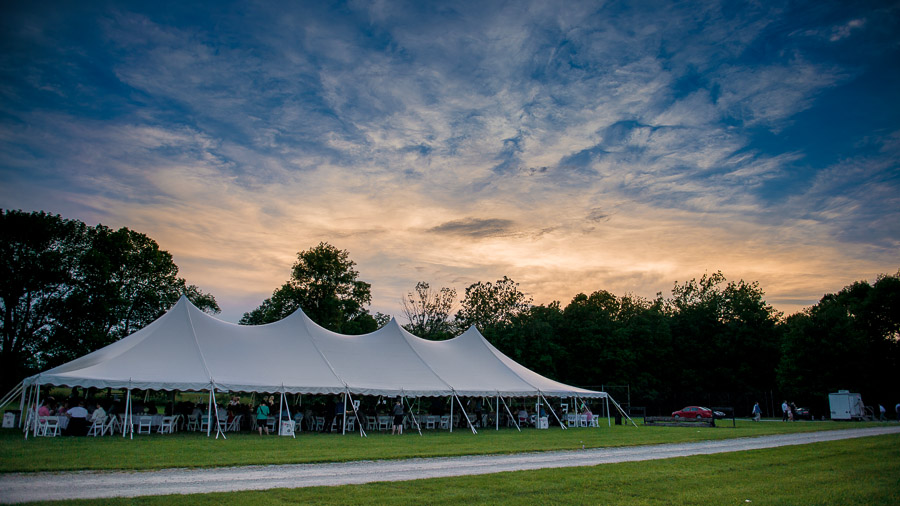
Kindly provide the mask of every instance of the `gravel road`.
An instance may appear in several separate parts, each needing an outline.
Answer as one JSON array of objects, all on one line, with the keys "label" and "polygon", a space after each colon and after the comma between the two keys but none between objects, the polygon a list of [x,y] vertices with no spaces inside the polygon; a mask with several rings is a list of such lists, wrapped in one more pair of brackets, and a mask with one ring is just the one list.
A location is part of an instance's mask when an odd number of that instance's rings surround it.
[{"label": "gravel road", "polygon": [[389,461],[361,461],[344,463],[255,466],[204,469],[168,469],[156,471],[124,472],[93,471],[49,473],[13,473],[0,475],[0,501],[6,503],[83,498],[130,497],[153,495],[182,494],[357,484],[381,481],[400,481],[441,477],[485,474],[509,471],[596,465],[758,449],[896,433],[900,433],[899,426],[859,429],[850,429],[689,443],[503,455],[413,459]]}]

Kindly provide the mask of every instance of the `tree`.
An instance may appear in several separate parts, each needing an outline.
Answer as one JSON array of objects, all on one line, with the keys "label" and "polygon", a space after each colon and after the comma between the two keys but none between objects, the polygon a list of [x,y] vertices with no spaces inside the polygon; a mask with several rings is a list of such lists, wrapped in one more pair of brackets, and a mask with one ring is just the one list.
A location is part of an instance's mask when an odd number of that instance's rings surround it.
[{"label": "tree", "polygon": [[144,234],[124,228],[114,230],[101,225],[87,229],[87,248],[79,255],[78,268],[72,279],[73,288],[59,312],[52,338],[48,342],[45,358],[49,366],[76,358],[88,350],[98,349],[126,336],[156,320],[175,304],[181,295],[185,295],[198,309],[213,313],[220,312],[215,298],[177,276],[179,270],[170,253],[160,249],[156,242]]},{"label": "tree", "polygon": [[72,275],[77,265],[77,251],[81,246],[85,228],[84,224],[45,213],[30,213],[0,210],[0,310],[3,314],[0,349],[0,366],[4,388],[15,384],[28,372],[40,367],[40,350],[52,332],[55,317],[72,287]]},{"label": "tree", "polygon": [[[775,367],[777,363],[779,335],[776,326],[780,314],[763,300],[764,294],[756,282],[727,282],[721,271],[674,286],[671,298],[664,303],[670,318],[674,356],[673,360],[681,365],[673,379],[676,390],[691,394],[702,393],[706,394],[735,392],[753,395],[774,388]],[[735,402],[730,399],[723,399],[718,402]]]},{"label": "tree", "polygon": [[257,308],[243,315],[239,323],[247,325],[255,325],[274,322],[284,318],[300,308],[316,323],[330,330],[347,334],[361,334],[378,330],[378,321],[363,307],[371,302],[371,284],[358,280],[358,273],[353,267],[357,264],[348,258],[350,253],[323,242],[316,246],[298,253],[298,259],[292,268],[291,278]]},{"label": "tree", "polygon": [[875,397],[871,402],[885,402],[892,396],[895,372],[900,364],[900,272],[892,276],[880,275],[873,286],[865,281],[854,282],[836,294],[827,294],[815,305],[801,313],[792,316],[785,321],[778,375],[779,385],[787,395],[810,401],[821,411],[827,404],[826,394],[843,388],[861,392],[865,398]]},{"label": "tree", "polygon": [[4,386],[12,385],[28,372],[65,361],[95,350],[147,325],[165,312],[184,294],[202,310],[216,313],[219,309],[214,298],[177,277],[178,269],[169,253],[159,249],[157,243],[145,235],[124,228],[114,231],[102,225],[88,227],[84,223],[41,212],[0,211],[0,310],[3,314],[0,350]]},{"label": "tree", "polygon": [[475,324],[483,333],[490,327],[510,323],[515,316],[525,311],[530,307],[532,300],[518,289],[518,284],[505,276],[494,283],[488,282],[484,283],[478,282],[467,287],[459,310],[455,316],[456,323],[462,330]]},{"label": "tree", "polygon": [[404,313],[409,323],[403,327],[411,333],[423,338],[433,340],[443,340],[453,337],[456,329],[451,318],[451,314],[456,297],[456,289],[443,287],[437,291],[432,290],[427,282],[422,281],[417,283],[413,292],[409,292],[402,302]]}]

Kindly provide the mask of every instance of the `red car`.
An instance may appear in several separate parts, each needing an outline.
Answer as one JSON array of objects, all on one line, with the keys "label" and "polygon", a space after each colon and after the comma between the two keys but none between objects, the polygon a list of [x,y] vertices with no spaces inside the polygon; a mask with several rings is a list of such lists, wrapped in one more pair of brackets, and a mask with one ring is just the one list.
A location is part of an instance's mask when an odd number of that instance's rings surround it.
[{"label": "red car", "polygon": [[689,406],[677,411],[673,412],[672,416],[676,418],[713,418],[713,411],[708,408],[697,406]]}]

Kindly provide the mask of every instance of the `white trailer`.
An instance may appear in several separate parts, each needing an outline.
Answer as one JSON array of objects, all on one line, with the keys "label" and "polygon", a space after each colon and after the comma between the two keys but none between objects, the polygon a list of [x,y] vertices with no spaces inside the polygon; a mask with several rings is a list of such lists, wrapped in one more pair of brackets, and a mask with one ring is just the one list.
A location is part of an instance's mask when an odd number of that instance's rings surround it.
[{"label": "white trailer", "polygon": [[859,393],[852,393],[847,390],[839,390],[838,393],[829,393],[830,415],[832,420],[862,420],[866,418],[865,408]]}]

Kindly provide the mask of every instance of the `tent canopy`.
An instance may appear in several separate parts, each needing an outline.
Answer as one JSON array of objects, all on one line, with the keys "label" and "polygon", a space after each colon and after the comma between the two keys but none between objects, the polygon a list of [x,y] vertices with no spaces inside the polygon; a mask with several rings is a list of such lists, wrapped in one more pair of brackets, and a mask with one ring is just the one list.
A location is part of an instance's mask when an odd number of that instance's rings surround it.
[{"label": "tent canopy", "polygon": [[319,394],[338,394],[430,396],[537,396],[603,398],[605,393],[565,385],[535,373],[514,361],[495,348],[473,327],[458,337],[445,341],[428,341],[408,333],[393,319],[382,328],[369,334],[353,336],[337,334],[319,326],[300,310],[278,322],[256,326],[243,326],[222,321],[199,310],[183,296],[174,307],[153,323],[110,345],[67,363],[27,378],[25,385],[58,385],[83,387],[170,390],[206,390]]}]

